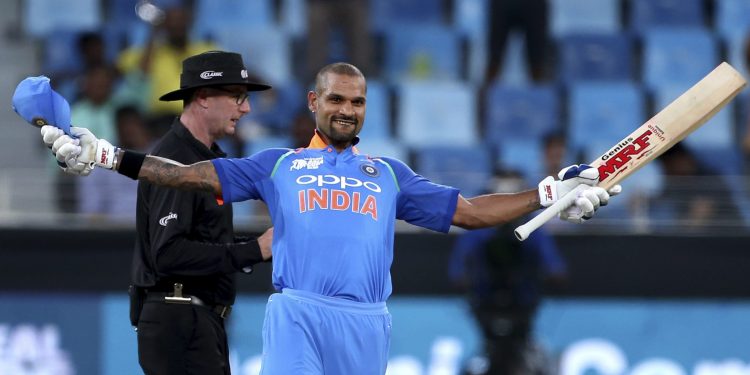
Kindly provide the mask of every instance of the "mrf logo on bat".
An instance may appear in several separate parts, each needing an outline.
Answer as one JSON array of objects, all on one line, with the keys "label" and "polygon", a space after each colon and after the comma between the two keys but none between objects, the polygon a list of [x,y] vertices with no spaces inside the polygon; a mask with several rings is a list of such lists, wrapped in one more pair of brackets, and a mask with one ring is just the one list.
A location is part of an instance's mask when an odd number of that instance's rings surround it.
[{"label": "mrf logo on bat", "polygon": [[611,176],[614,177],[623,172],[629,166],[625,165],[630,162],[633,157],[640,159],[649,155],[654,148],[651,136],[658,138],[658,142],[665,142],[664,131],[656,125],[649,124],[647,129],[640,134],[634,137],[629,137],[618,144],[605,154],[599,158],[603,163],[598,167],[599,175],[599,181],[603,181]]}]

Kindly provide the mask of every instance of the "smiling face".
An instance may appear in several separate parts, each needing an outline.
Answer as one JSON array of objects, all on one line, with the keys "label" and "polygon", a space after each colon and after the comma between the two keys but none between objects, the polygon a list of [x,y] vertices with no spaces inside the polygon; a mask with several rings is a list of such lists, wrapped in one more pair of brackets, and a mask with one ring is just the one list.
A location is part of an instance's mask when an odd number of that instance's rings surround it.
[{"label": "smiling face", "polygon": [[340,151],[351,145],[353,140],[361,130],[364,122],[366,106],[366,83],[363,75],[340,74],[329,71],[322,74],[317,81],[316,90],[308,93],[308,108],[315,113],[316,128],[330,144]]}]

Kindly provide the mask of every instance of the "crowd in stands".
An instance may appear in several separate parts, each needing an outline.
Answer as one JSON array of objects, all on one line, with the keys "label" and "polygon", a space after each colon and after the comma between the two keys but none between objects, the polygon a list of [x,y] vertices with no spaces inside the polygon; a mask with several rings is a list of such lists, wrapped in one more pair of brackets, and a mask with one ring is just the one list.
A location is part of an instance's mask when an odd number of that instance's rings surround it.
[{"label": "crowd in stands", "polygon": [[[50,76],[54,86],[72,103],[73,121],[116,143],[144,149],[162,134],[181,108],[173,102],[158,102],[158,96],[177,87],[182,58],[207,50],[222,49],[242,53],[251,74],[273,85],[275,90],[251,95],[252,112],[242,120],[236,136],[221,145],[232,156],[248,155],[266,147],[303,147],[313,127],[305,102],[314,71],[328,62],[346,60],[360,67],[368,78],[368,108],[360,150],[405,159],[420,173],[437,182],[458,186],[468,197],[480,192],[498,170],[521,172],[529,188],[568,163],[592,161],[724,60],[747,75],[750,0],[439,0],[151,0],[163,13],[163,19],[149,24],[136,16],[137,0],[70,0],[63,13],[55,0],[26,0],[24,7],[24,32],[40,45],[40,73]],[[659,223],[685,219],[697,226],[716,221],[736,226],[749,221],[745,161],[750,155],[748,94],[742,94],[686,141],[680,151],[701,165],[699,175],[716,175],[688,183],[697,194],[674,193],[674,178],[684,179],[685,171],[675,172],[669,163],[652,163],[625,183],[625,192],[603,218],[642,216]],[[653,203],[671,199],[687,201],[700,194],[708,179],[720,186],[722,204],[678,204],[667,207]],[[63,209],[104,215],[110,210],[82,201],[61,205]],[[124,134],[140,134],[129,141]],[[60,174],[66,186],[74,186]],[[40,26],[36,19],[50,20]],[[85,192],[85,182],[76,187]]]}]

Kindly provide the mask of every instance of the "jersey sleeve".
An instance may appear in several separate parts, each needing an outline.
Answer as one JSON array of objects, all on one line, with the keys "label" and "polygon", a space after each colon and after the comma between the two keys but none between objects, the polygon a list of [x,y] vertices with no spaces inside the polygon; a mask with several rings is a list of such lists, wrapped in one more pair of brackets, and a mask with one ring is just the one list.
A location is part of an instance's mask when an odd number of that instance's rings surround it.
[{"label": "jersey sleeve", "polygon": [[245,158],[225,158],[213,159],[212,162],[216,170],[222,189],[222,199],[227,202],[237,202],[252,199],[263,199],[266,195],[265,187],[274,169],[282,156],[292,151],[288,149],[268,149]]},{"label": "jersey sleeve", "polygon": [[390,158],[379,158],[388,165],[393,174],[399,189],[396,218],[418,226],[441,232],[448,232],[456,209],[459,190],[455,188],[434,183],[417,174],[401,161]]}]

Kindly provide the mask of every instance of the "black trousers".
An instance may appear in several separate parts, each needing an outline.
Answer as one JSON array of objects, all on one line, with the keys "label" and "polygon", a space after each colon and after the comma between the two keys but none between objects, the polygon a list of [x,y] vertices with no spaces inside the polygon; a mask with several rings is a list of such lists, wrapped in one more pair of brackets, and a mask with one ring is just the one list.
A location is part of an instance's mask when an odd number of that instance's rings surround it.
[{"label": "black trousers", "polygon": [[223,319],[209,309],[200,306],[147,301],[143,307],[138,324],[138,350],[139,362],[146,375],[230,375],[227,338]]}]

